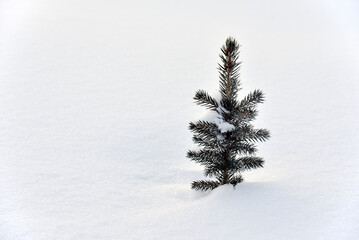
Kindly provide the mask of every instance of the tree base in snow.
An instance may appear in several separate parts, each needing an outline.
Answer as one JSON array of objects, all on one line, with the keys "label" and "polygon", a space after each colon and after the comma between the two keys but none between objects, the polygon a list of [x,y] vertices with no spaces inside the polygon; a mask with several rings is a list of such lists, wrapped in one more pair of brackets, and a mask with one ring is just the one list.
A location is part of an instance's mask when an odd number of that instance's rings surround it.
[{"label": "tree base in snow", "polygon": [[237,177],[233,177],[229,183],[220,183],[219,181],[205,180],[201,180],[192,182],[191,187],[192,189],[199,190],[203,191],[212,190],[216,188],[221,185],[231,184],[231,185],[235,186],[239,183],[243,181],[243,178],[240,176],[235,176]]}]

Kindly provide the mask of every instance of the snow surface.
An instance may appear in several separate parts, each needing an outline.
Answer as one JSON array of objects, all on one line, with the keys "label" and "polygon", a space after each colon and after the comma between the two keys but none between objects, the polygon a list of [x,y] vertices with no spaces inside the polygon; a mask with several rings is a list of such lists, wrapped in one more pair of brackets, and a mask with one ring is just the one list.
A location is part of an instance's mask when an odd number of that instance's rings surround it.
[{"label": "snow surface", "polygon": [[[0,0],[0,240],[95,239],[229,239],[280,240],[297,239],[350,240],[359,239],[359,129],[358,125],[359,113],[359,4],[356,0],[244,1],[172,1],[16,0]],[[230,34],[241,42],[242,78],[242,96],[255,89],[263,89],[267,99],[261,107],[254,127],[270,129],[272,137],[268,142],[259,145],[259,155],[265,158],[265,168],[245,173],[245,181],[235,188],[226,185],[206,194],[189,189],[191,181],[203,179],[201,167],[184,158],[188,149],[194,149],[187,123],[206,112],[192,102],[197,89],[213,90],[218,88],[217,62],[220,47]]]}]

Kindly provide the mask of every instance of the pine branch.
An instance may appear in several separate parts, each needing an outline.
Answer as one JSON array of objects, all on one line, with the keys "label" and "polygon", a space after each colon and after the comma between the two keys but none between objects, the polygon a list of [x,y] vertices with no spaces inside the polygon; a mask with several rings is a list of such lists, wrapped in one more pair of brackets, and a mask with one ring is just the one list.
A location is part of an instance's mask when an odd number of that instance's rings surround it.
[{"label": "pine branch", "polygon": [[258,142],[262,142],[270,138],[270,132],[266,129],[253,129],[252,132],[249,133],[250,137],[250,141]]},{"label": "pine branch", "polygon": [[237,128],[236,128],[233,134],[237,140],[238,139],[239,141],[254,142],[262,142],[266,140],[270,137],[270,134],[268,130],[266,129],[253,129],[253,126],[252,126],[248,124]]},{"label": "pine branch", "polygon": [[216,163],[218,164],[212,164],[208,166],[207,165],[204,171],[204,176],[209,177],[216,177],[221,175],[223,168],[224,170],[223,162],[222,164]]},{"label": "pine branch", "polygon": [[220,144],[220,140],[221,132],[217,125],[217,124],[211,122],[198,120],[196,123],[190,122],[189,127],[189,128],[194,134],[194,141],[203,142],[211,142],[211,146],[215,145],[216,144]]},{"label": "pine branch", "polygon": [[203,165],[214,164],[220,163],[223,157],[221,152],[210,150],[206,150],[202,149],[198,151],[191,151],[191,150],[187,152],[187,157],[194,161]]},{"label": "pine branch", "polygon": [[218,137],[222,135],[217,125],[214,123],[206,121],[202,121],[200,120],[195,123],[191,122],[189,126],[189,129],[194,133],[193,140],[196,144],[197,143],[202,146],[212,148],[216,148],[221,147],[222,143],[220,138]]},{"label": "pine branch", "polygon": [[243,170],[243,166],[242,162],[238,159],[233,159],[228,166],[228,168],[230,173],[230,177],[234,175],[234,174]]},{"label": "pine branch", "polygon": [[217,101],[206,92],[202,90],[198,90],[195,95],[194,99],[197,104],[203,106],[204,106],[208,109],[216,111],[218,107],[218,105]]},{"label": "pine branch", "polygon": [[192,182],[191,187],[192,189],[205,191],[209,190],[213,190],[214,189],[220,185],[220,182],[216,181],[206,180],[199,180],[201,181],[196,181]]},{"label": "pine branch", "polygon": [[254,154],[257,150],[255,145],[251,143],[243,142],[238,142],[233,146],[235,151],[239,154],[250,154],[248,155]]},{"label": "pine branch", "polygon": [[232,117],[230,118],[233,118],[233,113],[232,115],[233,110],[235,110],[238,103],[236,99],[233,98],[233,99],[222,98],[220,102],[220,105],[229,112]]},{"label": "pine branch", "polygon": [[260,167],[262,168],[264,163],[263,159],[259,157],[251,156],[247,156],[249,157],[242,157],[238,159],[242,164],[245,170],[255,169]]},{"label": "pine branch", "polygon": [[221,151],[225,146],[220,140],[216,139],[206,139],[200,136],[195,134],[192,138],[193,142],[194,142],[200,145],[201,146],[205,147],[205,149],[214,149],[218,151]]},{"label": "pine branch", "polygon": [[217,124],[211,122],[199,120],[200,121],[194,122],[196,123],[190,122],[189,126],[189,130],[190,130],[193,132],[201,135],[216,136],[221,133],[217,125]]},{"label": "pine branch", "polygon": [[234,110],[233,117],[233,118],[236,122],[241,123],[247,122],[251,121],[255,119],[258,113],[258,111],[253,107],[244,107],[240,108],[238,107]]},{"label": "pine branch", "polygon": [[262,91],[260,90],[254,90],[254,91],[248,94],[240,103],[240,107],[255,107],[255,105],[259,103],[263,103],[264,101],[264,95]]},{"label": "pine branch", "polygon": [[237,176],[233,176],[230,180],[230,185],[231,183],[234,187],[235,186],[239,183],[243,181],[243,180],[242,176],[238,175]]}]

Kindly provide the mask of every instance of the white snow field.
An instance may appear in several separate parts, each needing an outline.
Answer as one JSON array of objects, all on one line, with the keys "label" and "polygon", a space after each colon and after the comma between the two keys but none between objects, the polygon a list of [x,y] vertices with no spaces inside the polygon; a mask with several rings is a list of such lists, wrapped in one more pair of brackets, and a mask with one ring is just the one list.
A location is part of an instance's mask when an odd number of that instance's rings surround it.
[{"label": "white snow field", "polygon": [[[359,3],[355,0],[297,0],[178,1],[0,0],[0,240],[106,240],[110,239],[225,240],[243,239],[248,240],[359,240]],[[217,64],[221,46],[229,35],[241,42],[241,62],[242,97],[255,89],[262,89],[266,95],[266,101],[260,107],[255,126],[270,129],[272,137],[269,141],[259,144],[259,155],[266,161],[264,168],[244,173],[245,181],[236,187],[222,186],[208,194],[189,189],[191,181],[204,179],[201,167],[185,158],[187,150],[195,148],[187,124],[208,112],[193,103],[194,92],[200,88],[214,93],[218,87]]]}]

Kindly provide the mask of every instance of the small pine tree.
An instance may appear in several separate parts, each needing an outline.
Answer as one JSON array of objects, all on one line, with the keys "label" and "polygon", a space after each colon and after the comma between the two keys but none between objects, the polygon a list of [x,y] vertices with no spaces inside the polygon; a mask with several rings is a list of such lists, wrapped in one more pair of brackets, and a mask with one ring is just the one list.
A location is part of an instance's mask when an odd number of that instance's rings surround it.
[{"label": "small pine tree", "polygon": [[220,100],[216,100],[203,90],[198,90],[195,95],[194,99],[197,104],[203,106],[212,111],[215,117],[211,120],[200,120],[196,122],[190,122],[189,129],[194,133],[193,141],[201,147],[199,151],[188,151],[187,157],[205,167],[204,176],[215,178],[214,180],[202,180],[192,182],[192,188],[196,190],[212,190],[220,185],[229,184],[235,185],[243,181],[241,174],[242,171],[263,167],[264,162],[262,158],[255,156],[256,148],[255,142],[264,141],[270,137],[269,131],[265,129],[254,129],[250,122],[254,120],[257,114],[256,104],[264,102],[264,95],[261,90],[256,90],[250,93],[240,101],[236,100],[240,85],[239,76],[240,63],[238,62],[239,46],[235,39],[229,37],[222,47],[220,56],[221,62],[218,67],[220,78]]}]

